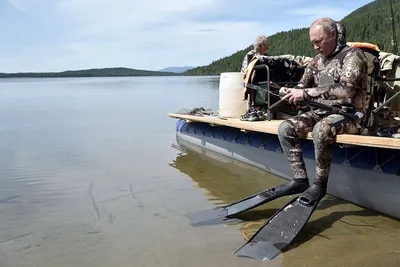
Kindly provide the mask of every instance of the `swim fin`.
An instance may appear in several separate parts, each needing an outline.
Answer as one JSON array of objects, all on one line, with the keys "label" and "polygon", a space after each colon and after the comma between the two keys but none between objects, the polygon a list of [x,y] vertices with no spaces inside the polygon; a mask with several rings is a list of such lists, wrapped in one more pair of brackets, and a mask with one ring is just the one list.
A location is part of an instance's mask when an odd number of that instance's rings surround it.
[{"label": "swim fin", "polygon": [[246,257],[258,260],[270,260],[277,256],[282,250],[290,244],[303,228],[311,216],[319,202],[326,195],[326,190],[315,184],[301,195],[293,199],[270,218],[265,225],[258,230],[247,243],[240,248],[234,253],[239,257]]},{"label": "swim fin", "polygon": [[198,212],[187,215],[191,222],[189,223],[193,226],[197,226],[214,224],[219,223],[226,219],[234,218],[234,216],[246,211],[257,207],[273,200],[282,196],[295,194],[304,192],[309,186],[308,179],[294,179],[289,182],[267,190],[228,205],[213,209]]}]

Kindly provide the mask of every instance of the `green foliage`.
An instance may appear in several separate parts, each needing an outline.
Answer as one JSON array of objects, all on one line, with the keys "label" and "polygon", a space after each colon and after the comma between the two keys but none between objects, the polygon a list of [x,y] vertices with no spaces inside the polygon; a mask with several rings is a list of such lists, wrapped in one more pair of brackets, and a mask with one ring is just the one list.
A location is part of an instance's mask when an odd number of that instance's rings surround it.
[{"label": "green foliage", "polygon": [[[380,45],[384,51],[393,53],[392,38],[392,29],[390,17],[390,0],[377,0],[356,10],[341,20],[347,28],[347,40],[355,42],[367,42]],[[270,43],[270,49],[269,54],[274,55],[292,54],[298,56],[306,56],[313,57],[315,53],[310,42],[308,32],[310,28],[302,28],[277,33],[269,37]],[[183,75],[219,75],[223,72],[235,72],[240,71],[242,61],[246,53],[253,48],[250,46],[231,55],[212,62],[210,65],[198,67],[187,71]],[[400,12],[396,12],[395,17],[397,33],[397,37],[399,36],[400,18]],[[393,9],[396,11],[400,9],[400,4],[398,0],[393,0]]]},{"label": "green foliage", "polygon": [[[377,0],[358,9],[346,17],[342,20],[347,29],[347,40],[350,41],[367,42],[375,44],[379,44],[383,51],[385,51],[393,53],[392,38],[392,26],[390,18],[391,15],[390,10],[390,0]],[[395,12],[396,32],[397,38],[400,32],[398,30],[400,26],[400,12]],[[400,6],[399,1],[393,0],[393,10],[399,10]]]},{"label": "green foliage", "polygon": [[111,77],[134,76],[176,76],[179,74],[168,72],[161,72],[155,71],[139,70],[127,68],[104,68],[102,69],[94,69],[71,71],[57,72],[35,73],[0,73],[0,78],[25,78],[29,77],[33,78],[37,78],[66,77]]}]

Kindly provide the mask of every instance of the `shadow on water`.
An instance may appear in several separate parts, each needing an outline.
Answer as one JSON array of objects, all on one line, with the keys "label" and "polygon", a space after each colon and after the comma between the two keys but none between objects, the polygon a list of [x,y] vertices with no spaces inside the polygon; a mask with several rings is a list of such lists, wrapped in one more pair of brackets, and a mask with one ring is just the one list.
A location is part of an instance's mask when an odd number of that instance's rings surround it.
[{"label": "shadow on water", "polygon": [[[199,151],[191,150],[195,148],[179,145],[181,146],[173,146],[181,151],[174,161],[171,166],[188,175],[196,183],[198,187],[205,190],[204,195],[217,206],[225,205],[285,182],[288,180],[251,166],[215,153],[208,151],[206,156],[199,147]],[[245,222],[264,220],[269,218],[281,208],[292,196],[286,196],[244,213],[237,216],[237,218]],[[349,203],[341,199],[328,196],[318,204],[317,210],[329,209],[330,207]]]},{"label": "shadow on water", "polygon": [[[326,231],[331,228],[335,223],[339,222],[348,227],[355,227],[359,229],[369,229],[378,231],[379,226],[375,223],[370,221],[372,217],[378,217],[399,222],[400,220],[380,214],[374,211],[363,208],[353,204],[350,204],[360,210],[339,210],[341,205],[350,205],[347,201],[329,196],[327,196],[327,199],[322,200],[310,220],[289,246],[282,250],[283,253],[294,249],[312,240],[317,236],[332,241],[330,236],[322,234]],[[279,209],[266,209],[262,210],[252,210],[236,217],[246,223],[240,229],[246,241],[259,229],[265,225],[266,221],[276,213]],[[356,221],[355,223],[349,222],[344,218],[352,218],[352,221]],[[368,223],[362,223],[365,219]],[[332,209],[336,209],[333,211],[329,211]]]},{"label": "shadow on water", "polygon": [[334,223],[339,221],[343,223],[358,227],[366,227],[377,228],[373,225],[361,224],[356,224],[348,223],[342,220],[343,218],[348,216],[365,217],[374,217],[380,215],[375,212],[368,210],[363,209],[359,211],[335,211],[326,216],[322,217],[318,219],[307,223],[302,232],[294,239],[293,243],[282,251],[287,251],[295,248],[311,240],[316,236],[323,237],[321,238],[331,239],[321,234],[327,229],[331,228]]},{"label": "shadow on water", "polygon": [[182,151],[170,165],[175,168],[189,176],[197,185],[197,187],[205,190],[204,194],[207,199],[211,201],[217,206],[228,204],[251,195],[282,183],[286,180],[256,168],[216,154],[211,157],[210,151],[205,155],[181,146],[178,148]]},{"label": "shadow on water", "polygon": [[[243,221],[256,221],[268,219],[274,215],[279,209],[280,208],[275,208],[277,209],[266,209],[256,210],[258,209],[248,211],[245,213],[238,215],[237,218]],[[320,210],[329,209],[330,207],[337,206],[342,204],[346,204],[349,203],[345,201],[337,198],[333,199],[330,199],[322,200],[319,205],[318,205],[316,210]]]},{"label": "shadow on water", "polygon": [[[282,183],[286,180],[243,163],[200,148],[193,148],[180,145],[179,148],[181,152],[171,166],[188,175],[197,185],[200,189],[205,189],[204,194],[208,200],[213,202],[214,205],[219,206],[225,205],[233,202]],[[339,222],[339,232],[346,228],[350,228],[358,232],[358,230],[379,232],[377,222],[387,217],[378,213],[350,203],[344,200],[337,198],[328,195],[321,201],[316,210],[304,228],[294,240],[283,252],[290,251],[315,238],[319,237],[330,242],[336,231],[331,229],[334,224]],[[287,196],[275,200],[267,204],[239,215],[235,219],[224,222],[226,224],[239,226],[239,230],[242,234],[245,242],[259,229],[282,207],[287,203],[292,196]],[[328,235],[323,235],[326,230],[333,231]],[[377,219],[369,219],[375,217]]]},{"label": "shadow on water", "polygon": [[[324,237],[321,233],[332,227],[335,222],[340,222],[349,226],[367,228],[377,228],[377,226],[373,224],[355,223],[346,222],[343,218],[349,217],[368,218],[368,221],[371,221],[370,217],[380,217],[395,221],[400,222],[400,220],[381,214],[371,210],[365,209],[359,206],[351,204],[360,208],[360,210],[344,211],[334,211],[328,214],[310,222],[308,222],[304,229],[294,241],[294,243],[286,249],[289,250],[295,248],[304,243],[312,239],[316,235]],[[343,204],[349,204],[345,201],[340,199],[334,198],[336,199],[329,199],[320,204],[321,207],[318,207],[318,210],[327,208]]]},{"label": "shadow on water", "polygon": [[[354,226],[369,227],[375,228],[375,226],[363,224],[364,225],[348,223],[340,219],[349,216],[369,217],[381,215],[369,210],[353,211],[334,211],[329,213],[329,209],[333,207],[338,208],[338,206],[348,204],[348,202],[340,199],[327,196],[327,199],[321,201],[314,214],[322,212],[323,216],[313,221],[309,221],[300,233],[298,237],[296,237],[291,245],[287,247],[284,251],[290,250],[310,240],[315,236],[319,236],[323,238],[328,238],[321,234],[333,225],[337,221]],[[235,217],[235,218],[239,219],[241,224],[240,230],[247,241],[257,230],[264,226],[268,219],[270,219],[281,207],[278,208],[274,208],[256,209],[248,211]]]}]

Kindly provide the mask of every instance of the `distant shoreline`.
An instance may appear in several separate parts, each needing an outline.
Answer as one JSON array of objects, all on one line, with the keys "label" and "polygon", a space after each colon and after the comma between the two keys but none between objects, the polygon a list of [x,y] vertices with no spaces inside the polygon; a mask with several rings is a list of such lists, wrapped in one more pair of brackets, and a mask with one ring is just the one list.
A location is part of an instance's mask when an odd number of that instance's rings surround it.
[{"label": "distant shoreline", "polygon": [[19,79],[17,78],[23,79],[28,78],[32,79],[51,78],[112,78],[131,77],[220,77],[220,75],[187,75],[178,74],[174,75],[144,75],[124,76],[69,76],[45,77],[36,77],[38,76],[32,77],[27,76],[21,77],[0,77],[0,80],[15,79]]},{"label": "distant shoreline", "polygon": [[100,77],[133,77],[156,76],[183,76],[183,73],[165,72],[157,71],[141,70],[126,68],[103,68],[99,69],[92,69],[68,71],[56,72],[31,72],[9,73],[0,73],[0,78],[67,78],[72,77],[76,78],[83,77],[81,78]]},{"label": "distant shoreline", "polygon": [[123,77],[158,77],[177,76],[200,76],[198,75],[184,75],[180,74],[162,75],[115,75],[105,76],[75,76],[69,75],[71,76],[64,76],[60,75],[54,76],[46,75],[42,76],[36,75],[28,76],[30,75],[5,75],[2,73],[0,73],[0,79],[4,79],[23,78],[104,78]]}]

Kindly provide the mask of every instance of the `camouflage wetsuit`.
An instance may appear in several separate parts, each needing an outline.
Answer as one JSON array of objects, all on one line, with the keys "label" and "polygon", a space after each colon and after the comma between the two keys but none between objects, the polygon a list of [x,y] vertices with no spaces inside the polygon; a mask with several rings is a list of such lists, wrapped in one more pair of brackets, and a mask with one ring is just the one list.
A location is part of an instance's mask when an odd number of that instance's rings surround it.
[{"label": "camouflage wetsuit", "polygon": [[[337,45],[335,51],[329,56],[316,55],[307,67],[303,76],[296,88],[304,88],[304,95],[305,99],[331,105],[338,105],[341,107],[346,107],[351,111],[365,113],[365,105],[367,81],[367,64],[366,59],[362,51],[356,48],[346,46],[345,28],[338,24],[338,31]],[[284,152],[290,163],[295,178],[308,178],[298,138],[312,131],[313,141],[315,149],[316,170],[314,183],[318,184],[326,188],[332,160],[332,154],[331,150],[334,138],[338,134],[346,133],[351,134],[358,134],[360,131],[360,120],[356,121],[352,121],[344,116],[327,112],[322,110],[314,110],[288,119],[279,126],[278,133],[279,139]]]}]

